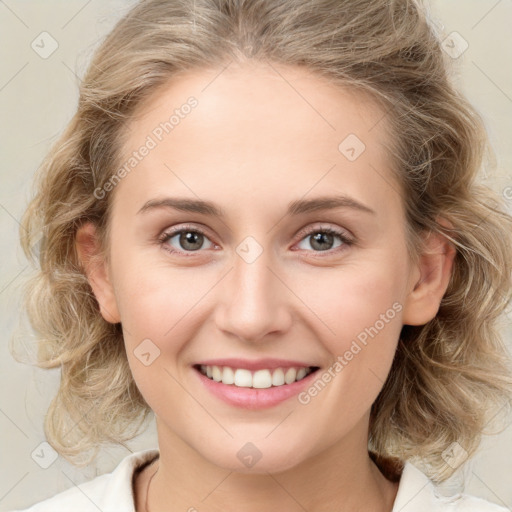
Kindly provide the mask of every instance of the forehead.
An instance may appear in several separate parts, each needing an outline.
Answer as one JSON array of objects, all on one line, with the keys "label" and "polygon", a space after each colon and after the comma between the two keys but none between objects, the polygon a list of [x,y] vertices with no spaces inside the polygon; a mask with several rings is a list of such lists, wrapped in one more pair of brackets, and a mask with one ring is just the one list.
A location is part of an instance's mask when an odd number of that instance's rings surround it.
[{"label": "forehead", "polygon": [[235,205],[239,200],[247,207],[251,197],[257,203],[260,197],[296,199],[306,194],[347,193],[385,207],[391,201],[400,202],[399,187],[390,171],[391,159],[386,148],[392,145],[383,110],[365,93],[338,86],[305,69],[280,65],[252,63],[232,64],[224,68],[194,70],[180,75],[163,86],[138,108],[128,126],[122,153],[124,164],[145,146],[149,148],[117,188],[126,190],[139,205],[146,198],[162,195],[168,190],[182,195],[204,197],[212,194],[229,196]]}]

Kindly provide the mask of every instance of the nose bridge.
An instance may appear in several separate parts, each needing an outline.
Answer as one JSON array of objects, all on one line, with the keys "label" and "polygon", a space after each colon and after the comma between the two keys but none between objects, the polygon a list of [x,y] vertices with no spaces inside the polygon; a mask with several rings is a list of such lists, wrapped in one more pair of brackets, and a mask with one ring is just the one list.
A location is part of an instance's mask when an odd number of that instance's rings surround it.
[{"label": "nose bridge", "polygon": [[268,333],[289,328],[290,314],[286,305],[287,299],[283,285],[274,274],[272,252],[269,248],[265,248],[252,237],[247,237],[238,245],[234,259],[233,269],[226,280],[223,299],[223,307],[217,321],[219,328],[243,339],[255,341],[261,339]]}]

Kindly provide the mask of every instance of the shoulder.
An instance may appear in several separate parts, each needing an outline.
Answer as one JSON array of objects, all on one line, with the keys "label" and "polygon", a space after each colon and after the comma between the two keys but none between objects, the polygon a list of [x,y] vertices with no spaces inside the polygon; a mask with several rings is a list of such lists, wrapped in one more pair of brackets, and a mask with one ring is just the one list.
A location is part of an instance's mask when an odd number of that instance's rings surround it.
[{"label": "shoulder", "polygon": [[112,472],[102,475],[82,484],[70,488],[52,497],[33,505],[27,509],[12,511],[13,512],[96,512],[100,510],[104,512],[135,512],[132,484],[133,475],[136,470],[155,458],[160,453],[155,448],[134,453],[124,458]]},{"label": "shoulder", "polygon": [[512,512],[508,508],[498,505],[477,497],[466,494],[459,494],[448,497],[441,496],[436,492],[436,488],[426,475],[408,461],[404,467],[400,481],[398,491],[392,511],[393,512],[505,512]]}]

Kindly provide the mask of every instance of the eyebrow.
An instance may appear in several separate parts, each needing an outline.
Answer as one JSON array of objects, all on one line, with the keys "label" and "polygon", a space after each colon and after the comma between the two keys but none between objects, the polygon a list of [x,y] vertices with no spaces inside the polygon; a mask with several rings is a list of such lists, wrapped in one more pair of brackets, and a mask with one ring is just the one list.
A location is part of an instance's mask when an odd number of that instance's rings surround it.
[{"label": "eyebrow", "polygon": [[[320,210],[328,210],[338,208],[348,208],[375,215],[377,213],[367,206],[350,197],[342,195],[335,196],[325,196],[309,199],[301,199],[293,201],[288,205],[287,212],[288,215],[298,215]],[[221,208],[209,201],[172,197],[166,197],[161,199],[153,199],[146,202],[138,212],[138,214],[144,213],[151,210],[163,208],[172,208],[180,211],[198,213],[223,218],[227,217],[225,211]]]}]

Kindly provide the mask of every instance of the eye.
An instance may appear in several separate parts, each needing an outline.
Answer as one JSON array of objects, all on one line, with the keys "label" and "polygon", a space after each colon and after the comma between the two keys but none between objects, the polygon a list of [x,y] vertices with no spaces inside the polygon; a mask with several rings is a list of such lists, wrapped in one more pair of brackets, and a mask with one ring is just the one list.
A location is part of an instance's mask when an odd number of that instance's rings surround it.
[{"label": "eye", "polygon": [[203,248],[206,240],[210,244],[207,248],[215,246],[201,229],[189,226],[181,226],[180,228],[168,230],[160,237],[159,241],[165,249],[172,253],[179,253],[196,252]]},{"label": "eye", "polygon": [[[314,252],[324,252],[328,251],[329,253],[336,252],[340,250],[344,250],[345,246],[349,246],[354,243],[343,231],[328,227],[319,226],[319,227],[308,228],[300,232],[298,236],[302,236],[301,243],[305,242],[307,244],[312,247]],[[341,242],[335,245],[336,238]],[[306,247],[298,247],[301,249],[309,249]]]},{"label": "eye", "polygon": [[[210,241],[204,231],[194,226],[182,226],[168,230],[163,233],[159,239],[159,243],[170,253],[181,253],[186,256],[192,256],[201,249],[215,247],[214,243]],[[302,238],[300,243],[307,242],[313,248],[313,252],[328,252],[328,254],[344,250],[345,248],[354,244],[354,241],[347,236],[344,231],[339,230],[329,227],[318,226],[302,230],[299,234]],[[308,247],[300,247],[298,248],[308,250]],[[337,238],[340,243],[335,244]]]}]

